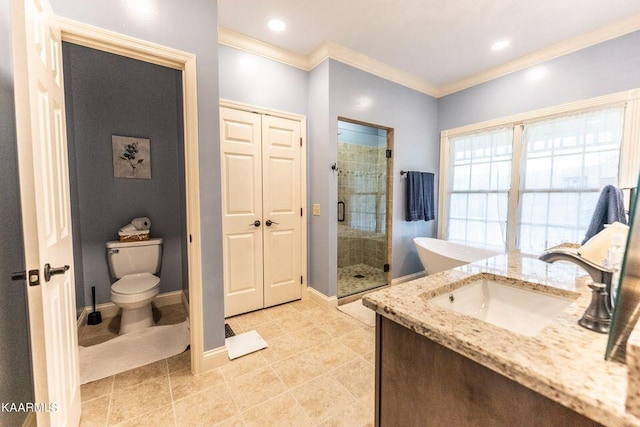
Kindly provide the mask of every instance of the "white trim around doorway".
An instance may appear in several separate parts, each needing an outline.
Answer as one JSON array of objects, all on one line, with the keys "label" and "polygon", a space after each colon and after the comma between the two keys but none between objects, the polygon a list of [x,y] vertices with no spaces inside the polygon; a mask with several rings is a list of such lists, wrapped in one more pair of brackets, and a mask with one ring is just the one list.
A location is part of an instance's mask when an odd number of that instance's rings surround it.
[{"label": "white trim around doorway", "polygon": [[[199,374],[216,367],[216,363],[222,363],[220,357],[215,358],[215,363],[209,360],[205,363],[203,311],[202,306],[202,263],[200,235],[200,192],[198,144],[197,95],[196,70],[196,56],[192,54],[64,18],[57,16],[57,23],[61,30],[63,41],[182,71],[185,162],[185,184],[187,220],[187,234],[192,237],[192,242],[187,242],[189,287],[189,307],[191,354],[191,369],[194,374]],[[214,350],[218,353],[227,352],[223,347]]]}]

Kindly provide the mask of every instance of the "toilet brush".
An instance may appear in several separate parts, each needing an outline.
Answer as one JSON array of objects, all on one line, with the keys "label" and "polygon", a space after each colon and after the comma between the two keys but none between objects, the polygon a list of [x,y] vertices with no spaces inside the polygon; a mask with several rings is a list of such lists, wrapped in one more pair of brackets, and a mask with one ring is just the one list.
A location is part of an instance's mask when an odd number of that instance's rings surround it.
[{"label": "toilet brush", "polygon": [[96,325],[101,323],[102,322],[101,313],[98,311],[96,311],[96,305],[95,286],[92,286],[92,298],[93,312],[89,313],[88,318],[88,322],[87,320],[88,325]]}]

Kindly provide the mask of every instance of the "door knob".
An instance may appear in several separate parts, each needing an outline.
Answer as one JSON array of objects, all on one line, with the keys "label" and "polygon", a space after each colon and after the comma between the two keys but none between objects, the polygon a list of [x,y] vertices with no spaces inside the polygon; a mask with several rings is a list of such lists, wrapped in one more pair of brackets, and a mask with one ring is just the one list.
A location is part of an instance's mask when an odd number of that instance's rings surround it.
[{"label": "door knob", "polygon": [[256,220],[252,223],[248,225],[252,226],[251,225],[255,227],[259,227],[261,224],[262,223],[258,220]]},{"label": "door knob", "polygon": [[44,274],[45,280],[46,282],[50,281],[51,277],[51,276],[56,275],[63,274],[70,269],[69,265],[65,265],[62,267],[55,268],[51,268],[50,264],[46,263],[44,269]]},{"label": "door knob", "polygon": [[279,225],[279,223],[274,221],[268,220],[264,223],[268,226],[271,226],[273,224]]}]

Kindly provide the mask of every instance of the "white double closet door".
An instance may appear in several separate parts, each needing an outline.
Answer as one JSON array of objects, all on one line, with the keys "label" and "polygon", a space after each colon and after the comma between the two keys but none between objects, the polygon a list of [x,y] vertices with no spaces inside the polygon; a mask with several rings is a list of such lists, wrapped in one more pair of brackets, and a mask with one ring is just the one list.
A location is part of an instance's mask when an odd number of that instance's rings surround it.
[{"label": "white double closet door", "polygon": [[302,248],[301,147],[301,121],[221,107],[220,113],[223,228],[224,285],[225,293],[225,317],[239,314],[299,299],[302,295]]}]

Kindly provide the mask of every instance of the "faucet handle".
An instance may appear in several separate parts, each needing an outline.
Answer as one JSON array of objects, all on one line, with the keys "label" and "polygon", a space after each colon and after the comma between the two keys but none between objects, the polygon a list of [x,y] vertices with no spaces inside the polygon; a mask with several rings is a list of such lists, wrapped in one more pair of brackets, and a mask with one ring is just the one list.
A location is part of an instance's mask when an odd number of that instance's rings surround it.
[{"label": "faucet handle", "polygon": [[611,312],[610,299],[607,290],[608,285],[601,283],[593,282],[588,285],[592,290],[592,298],[589,306],[585,311],[582,317],[579,319],[578,324],[588,329],[601,333],[608,333],[611,321]]}]

